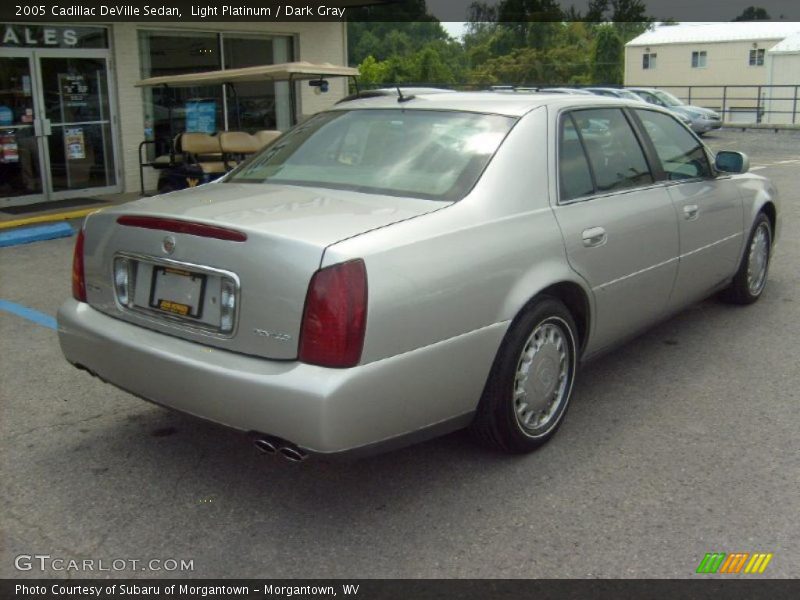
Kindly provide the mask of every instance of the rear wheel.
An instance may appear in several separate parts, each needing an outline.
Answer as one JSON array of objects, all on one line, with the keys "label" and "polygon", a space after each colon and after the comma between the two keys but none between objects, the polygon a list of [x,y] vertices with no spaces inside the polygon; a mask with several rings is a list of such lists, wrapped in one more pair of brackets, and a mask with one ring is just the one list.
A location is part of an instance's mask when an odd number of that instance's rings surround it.
[{"label": "rear wheel", "polygon": [[770,220],[764,213],[760,213],[756,219],[750,234],[745,252],[738,270],[731,284],[721,295],[722,299],[728,302],[745,305],[754,303],[760,298],[766,285],[772,246],[772,229]]},{"label": "rear wheel", "polygon": [[543,296],[516,319],[509,330],[498,353],[479,405],[472,429],[475,436],[485,445],[511,453],[523,453],[531,451],[549,440],[561,424],[569,402],[575,376],[577,339],[575,323],[567,308],[558,299]]}]

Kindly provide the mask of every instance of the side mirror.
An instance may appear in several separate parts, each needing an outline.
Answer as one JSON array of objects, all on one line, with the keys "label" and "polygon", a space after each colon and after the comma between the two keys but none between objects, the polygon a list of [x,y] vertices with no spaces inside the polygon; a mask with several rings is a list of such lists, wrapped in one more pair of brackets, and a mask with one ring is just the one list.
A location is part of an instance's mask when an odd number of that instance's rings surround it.
[{"label": "side mirror", "polygon": [[750,168],[748,156],[744,153],[735,151],[721,151],[716,154],[715,161],[715,166],[718,171],[729,173],[746,173]]}]

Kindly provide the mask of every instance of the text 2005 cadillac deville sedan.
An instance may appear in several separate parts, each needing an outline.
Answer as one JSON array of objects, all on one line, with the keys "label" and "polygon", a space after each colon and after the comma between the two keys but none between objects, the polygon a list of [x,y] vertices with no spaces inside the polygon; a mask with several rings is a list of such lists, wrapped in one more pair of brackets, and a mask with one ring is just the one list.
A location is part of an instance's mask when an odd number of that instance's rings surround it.
[{"label": "text 2005 cadillac deville sedan", "polygon": [[730,301],[749,305],[762,295],[780,218],[776,191],[767,179],[748,173],[747,157],[734,151],[714,154],[666,110],[620,99],[523,93],[453,93],[353,98],[300,124],[217,183],[135,202],[89,216],[75,246],[72,295],[58,313],[60,343],[68,361],[125,390],[156,403],[252,433],[259,448],[299,460],[308,455],[370,452],[469,426],[483,442],[507,452],[528,452],[550,438],[564,419],[579,363],[690,304],[719,291]]}]

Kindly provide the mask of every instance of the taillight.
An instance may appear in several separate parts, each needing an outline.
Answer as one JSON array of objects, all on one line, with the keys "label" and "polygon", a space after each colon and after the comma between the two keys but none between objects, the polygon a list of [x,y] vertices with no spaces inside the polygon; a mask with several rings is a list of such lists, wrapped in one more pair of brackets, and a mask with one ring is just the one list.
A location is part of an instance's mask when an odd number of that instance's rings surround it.
[{"label": "taillight", "polygon": [[361,258],[318,270],[314,275],[309,285],[304,311],[299,344],[299,359],[304,362],[327,367],[343,368],[355,366],[360,360],[363,347],[366,323],[367,301],[367,278],[365,265]]},{"label": "taillight", "polygon": [[79,301],[83,302],[87,302],[86,293],[84,262],[84,231],[82,228],[78,234],[74,249],[72,271],[72,293],[74,298]]}]

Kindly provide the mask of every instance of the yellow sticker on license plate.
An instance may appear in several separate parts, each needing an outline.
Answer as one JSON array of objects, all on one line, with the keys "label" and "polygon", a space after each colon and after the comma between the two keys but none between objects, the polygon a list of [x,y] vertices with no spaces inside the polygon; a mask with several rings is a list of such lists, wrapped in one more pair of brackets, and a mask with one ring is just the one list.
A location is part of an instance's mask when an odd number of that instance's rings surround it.
[{"label": "yellow sticker on license plate", "polygon": [[164,311],[183,316],[187,316],[190,311],[190,306],[172,301],[162,299],[159,303],[158,308]]}]

